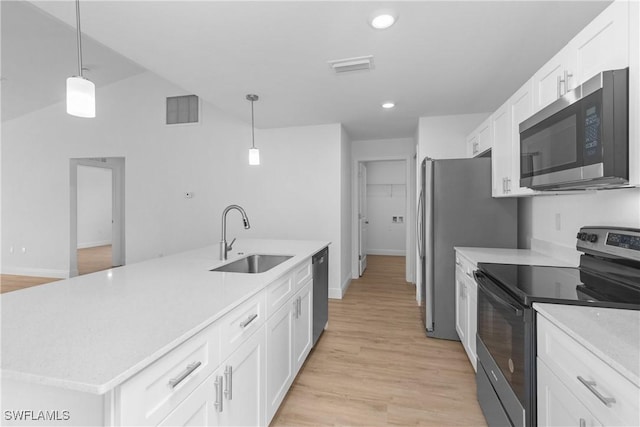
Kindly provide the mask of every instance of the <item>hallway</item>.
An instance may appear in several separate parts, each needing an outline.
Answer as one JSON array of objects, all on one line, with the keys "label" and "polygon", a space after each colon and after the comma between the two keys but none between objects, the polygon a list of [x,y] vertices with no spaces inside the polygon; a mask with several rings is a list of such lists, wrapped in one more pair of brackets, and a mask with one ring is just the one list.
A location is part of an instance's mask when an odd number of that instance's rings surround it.
[{"label": "hallway", "polygon": [[352,282],[343,300],[329,300],[329,326],[310,355],[271,425],[275,426],[296,425],[368,425],[473,426],[487,426],[476,399],[475,373],[460,343],[426,338],[420,324],[420,313],[415,301],[415,287],[404,281],[405,257],[369,256],[368,267],[363,277]]}]

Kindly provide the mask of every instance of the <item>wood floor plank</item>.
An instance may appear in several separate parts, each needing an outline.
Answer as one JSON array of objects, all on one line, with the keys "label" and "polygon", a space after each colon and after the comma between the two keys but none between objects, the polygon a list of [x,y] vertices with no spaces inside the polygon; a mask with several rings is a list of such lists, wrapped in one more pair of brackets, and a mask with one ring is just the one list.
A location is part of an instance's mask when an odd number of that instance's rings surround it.
[{"label": "wood floor plank", "polygon": [[399,425],[430,426],[487,426],[476,399],[475,374],[460,342],[426,338],[421,325],[420,311],[416,308],[414,286],[405,282],[404,257],[369,256],[368,266],[363,277],[352,282],[344,299],[329,301],[329,326],[310,355],[271,424],[273,427],[314,425],[339,426],[353,425],[364,426]]}]

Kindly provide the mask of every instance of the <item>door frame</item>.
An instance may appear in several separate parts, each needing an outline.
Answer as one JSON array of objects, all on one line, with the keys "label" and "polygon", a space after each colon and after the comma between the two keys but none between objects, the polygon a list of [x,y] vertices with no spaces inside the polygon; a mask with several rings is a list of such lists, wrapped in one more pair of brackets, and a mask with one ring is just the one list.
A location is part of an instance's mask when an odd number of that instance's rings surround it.
[{"label": "door frame", "polygon": [[414,205],[415,181],[412,177],[412,166],[415,167],[415,162],[412,155],[394,155],[390,156],[365,156],[352,158],[352,249],[351,260],[352,279],[359,279],[359,249],[358,251],[359,235],[358,203],[359,197],[359,179],[358,175],[359,167],[359,163],[364,163],[376,161],[405,161],[405,169],[407,190],[406,205],[406,224],[405,251],[406,264],[405,279],[411,283],[415,283],[415,261],[416,256],[415,235],[415,222],[416,214]]},{"label": "door frame", "polygon": [[118,266],[125,265],[126,261],[125,222],[125,157],[99,157],[97,158],[70,158],[70,228],[69,251],[69,277],[74,277],[78,275],[77,250],[78,196],[78,166],[85,166],[111,169],[112,173],[112,266]]}]

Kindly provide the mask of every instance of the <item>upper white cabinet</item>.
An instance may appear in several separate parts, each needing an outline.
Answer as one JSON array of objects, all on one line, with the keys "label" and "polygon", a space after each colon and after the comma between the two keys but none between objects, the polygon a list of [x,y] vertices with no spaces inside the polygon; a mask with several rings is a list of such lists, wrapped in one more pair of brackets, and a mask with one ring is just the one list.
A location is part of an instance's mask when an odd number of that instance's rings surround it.
[{"label": "upper white cabinet", "polygon": [[488,118],[478,126],[467,138],[467,151],[469,157],[475,157],[492,148],[492,142],[490,121]]},{"label": "upper white cabinet", "polygon": [[520,187],[520,144],[519,127],[520,123],[576,87],[604,70],[627,68],[640,53],[630,50],[630,25],[638,25],[637,17],[630,16],[631,2],[620,0],[613,3],[592,21],[559,52],[545,64],[515,93],[484,122],[467,137],[468,157],[474,157],[490,148],[492,149],[492,193],[494,197],[526,196],[536,194],[533,190]]},{"label": "upper white cabinet", "polygon": [[602,71],[629,67],[629,3],[625,1],[617,1],[612,4],[599,15],[534,75],[535,94],[534,103],[535,112],[540,110],[563,95]]}]

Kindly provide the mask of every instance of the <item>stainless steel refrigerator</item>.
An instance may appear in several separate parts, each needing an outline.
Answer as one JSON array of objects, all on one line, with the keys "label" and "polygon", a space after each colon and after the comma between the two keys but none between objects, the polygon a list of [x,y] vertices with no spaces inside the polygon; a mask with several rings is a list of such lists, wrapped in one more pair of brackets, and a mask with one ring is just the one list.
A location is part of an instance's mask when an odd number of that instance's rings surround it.
[{"label": "stainless steel refrigerator", "polygon": [[418,205],[418,243],[421,295],[421,309],[427,336],[446,339],[459,340],[455,327],[455,255],[454,246],[517,248],[517,201],[513,198],[492,198],[491,158],[463,159],[423,160],[421,170],[421,188]]}]

